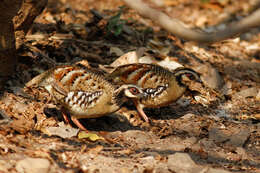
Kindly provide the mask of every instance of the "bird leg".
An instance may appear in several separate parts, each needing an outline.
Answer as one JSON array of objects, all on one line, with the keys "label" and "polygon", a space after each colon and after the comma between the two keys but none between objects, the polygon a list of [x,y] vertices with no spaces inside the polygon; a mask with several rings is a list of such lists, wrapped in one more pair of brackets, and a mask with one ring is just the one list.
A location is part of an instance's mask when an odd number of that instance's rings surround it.
[{"label": "bird leg", "polygon": [[89,131],[82,125],[78,119],[72,116],[71,119],[76,126],[82,130],[86,131],[87,132]]},{"label": "bird leg", "polygon": [[68,114],[66,114],[63,112],[62,111],[63,118],[66,123],[66,124],[70,124],[69,119],[67,115]]},{"label": "bird leg", "polygon": [[[87,129],[79,122],[79,120],[72,116],[71,115],[71,119],[76,126],[82,130],[86,131],[87,133]],[[66,112],[67,112],[65,108],[62,107],[61,110],[64,120],[67,124],[70,124],[70,121],[68,117]]]},{"label": "bird leg", "polygon": [[144,112],[143,110],[144,106],[137,101],[134,101],[135,107],[136,105],[137,111],[138,111],[140,116],[146,121],[144,122],[149,122],[149,118],[147,116]]},{"label": "bird leg", "polygon": [[62,114],[64,120],[66,124],[70,124],[70,123],[69,119],[67,115],[68,115],[68,113],[64,107],[61,107],[61,110],[60,110]]}]

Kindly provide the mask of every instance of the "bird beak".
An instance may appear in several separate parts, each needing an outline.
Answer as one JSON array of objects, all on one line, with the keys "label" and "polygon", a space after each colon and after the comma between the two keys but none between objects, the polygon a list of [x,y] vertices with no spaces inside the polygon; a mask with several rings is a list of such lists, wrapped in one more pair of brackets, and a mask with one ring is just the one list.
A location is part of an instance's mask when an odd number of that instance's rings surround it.
[{"label": "bird beak", "polygon": [[202,84],[203,84],[202,80],[199,78],[198,77],[197,82],[198,82]]}]

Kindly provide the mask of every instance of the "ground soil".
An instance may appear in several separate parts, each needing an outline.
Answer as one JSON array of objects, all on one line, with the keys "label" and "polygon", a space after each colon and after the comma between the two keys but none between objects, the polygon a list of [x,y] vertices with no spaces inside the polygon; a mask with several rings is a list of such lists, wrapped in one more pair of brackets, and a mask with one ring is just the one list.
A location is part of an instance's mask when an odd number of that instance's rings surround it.
[{"label": "ground soil", "polygon": [[[235,172],[260,172],[260,42],[260,28],[253,29],[239,37],[208,45],[199,45],[195,43],[179,39],[159,27],[156,23],[141,17],[133,10],[126,7],[122,9],[121,20],[113,22],[111,17],[119,14],[123,2],[116,0],[101,0],[97,1],[87,0],[49,0],[47,8],[36,20],[24,43],[18,50],[19,62],[15,75],[7,82],[5,91],[1,97],[0,104],[2,118],[0,128],[0,172],[21,172],[18,162],[29,157],[46,159],[51,164],[47,166],[49,172],[186,172],[176,170],[177,165],[172,165],[170,160],[176,157],[176,153],[187,154],[192,160],[191,165],[201,171],[217,170]],[[40,73],[50,68],[64,63],[72,64],[85,59],[91,66],[97,69],[101,65],[109,65],[123,53],[135,50],[142,47],[146,48],[146,53],[154,57],[157,63],[167,58],[200,72],[205,82],[205,87],[198,87],[197,91],[201,95],[192,96],[188,92],[177,102],[165,107],[145,110],[151,121],[147,123],[140,119],[134,106],[130,103],[126,104],[115,114],[95,119],[82,119],[81,122],[92,132],[105,136],[107,140],[92,140],[75,136],[67,138],[45,132],[48,127],[58,127],[63,120],[59,110],[46,91],[39,89],[32,90],[26,89],[24,94],[24,84]],[[210,31],[227,27],[228,23],[234,22],[251,13],[253,1],[234,0],[214,1],[207,2],[196,0],[159,1],[145,1],[156,8],[184,22],[187,27],[204,29]],[[196,171],[191,168],[188,172]]]}]

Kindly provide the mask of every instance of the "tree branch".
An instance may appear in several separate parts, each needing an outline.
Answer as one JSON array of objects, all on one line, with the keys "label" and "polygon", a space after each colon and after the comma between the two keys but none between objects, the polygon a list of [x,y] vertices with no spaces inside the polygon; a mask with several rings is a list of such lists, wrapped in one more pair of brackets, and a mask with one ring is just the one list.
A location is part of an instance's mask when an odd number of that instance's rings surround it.
[{"label": "tree branch", "polygon": [[234,36],[240,33],[241,33],[245,32],[254,27],[256,27],[260,26],[260,9],[257,10],[250,15],[233,24],[232,24],[225,29],[214,33],[205,33],[196,31],[185,27],[183,23],[177,19],[171,18],[167,15],[150,7],[146,4],[141,1],[143,0],[123,0],[129,7],[135,10],[140,14],[145,17],[149,18],[153,21],[157,22],[160,26],[168,31],[173,34],[181,38],[186,40],[195,41],[201,43],[211,43],[223,40]]}]

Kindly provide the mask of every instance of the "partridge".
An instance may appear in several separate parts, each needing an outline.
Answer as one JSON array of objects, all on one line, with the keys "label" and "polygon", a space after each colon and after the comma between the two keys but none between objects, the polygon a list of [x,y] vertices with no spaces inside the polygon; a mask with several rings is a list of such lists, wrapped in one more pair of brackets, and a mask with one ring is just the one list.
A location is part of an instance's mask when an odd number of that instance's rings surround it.
[{"label": "partridge", "polygon": [[149,120],[147,116],[142,109],[146,108],[154,108],[158,107],[165,106],[179,99],[183,95],[187,88],[187,86],[184,81],[184,76],[188,77],[190,80],[194,80],[200,82],[201,82],[199,74],[193,70],[188,68],[179,68],[172,72],[158,65],[150,64],[137,63],[135,64],[131,64],[123,65],[118,67],[108,75],[109,79],[118,84],[133,84],[138,86],[142,88],[146,96],[139,99],[134,100],[135,105],[139,113],[144,120],[148,122]]},{"label": "partridge", "polygon": [[[71,120],[82,130],[86,130],[86,128],[80,123],[78,119],[85,118],[95,118],[99,117],[115,112],[120,109],[121,105],[130,98],[134,100],[139,99],[144,96],[143,90],[134,85],[130,84],[124,84],[120,86],[113,85],[112,83],[105,79],[103,75],[87,68],[79,66],[73,66],[68,65],[64,66],[59,66],[55,68],[49,70],[37,76],[25,85],[28,87],[44,87],[48,91],[55,101],[61,105],[63,112],[69,112],[71,116]],[[68,123],[69,121],[68,117],[63,113],[64,120]]]}]

